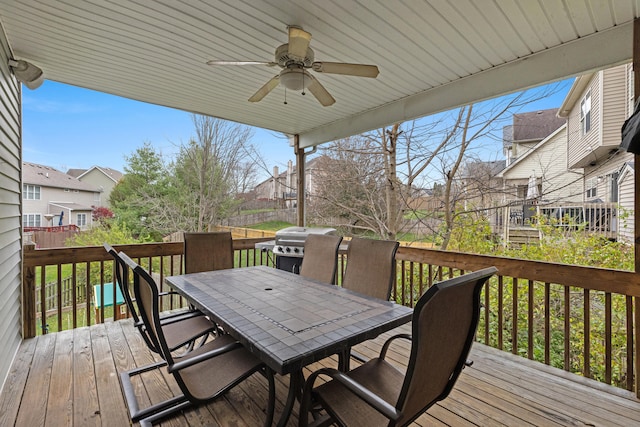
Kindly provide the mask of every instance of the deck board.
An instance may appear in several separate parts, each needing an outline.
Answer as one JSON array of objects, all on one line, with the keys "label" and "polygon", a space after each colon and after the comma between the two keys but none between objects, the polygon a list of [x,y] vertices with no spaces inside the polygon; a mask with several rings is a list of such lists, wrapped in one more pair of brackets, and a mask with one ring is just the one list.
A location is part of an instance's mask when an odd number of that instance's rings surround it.
[{"label": "deck board", "polygon": [[[129,425],[129,416],[119,383],[118,373],[159,360],[148,349],[129,319],[37,337],[23,342],[0,396],[0,426],[65,425]],[[414,421],[414,426],[510,426],[515,425],[576,426],[581,425],[610,426],[640,425],[640,403],[632,392],[612,387],[475,343],[470,357],[474,362],[473,366],[465,369],[450,396]],[[266,379],[261,374],[255,374],[219,400],[197,408],[192,408],[165,422],[161,426],[218,426],[251,427],[262,424],[268,392]],[[142,374],[134,383],[141,408],[179,393],[177,385],[164,368]],[[385,339],[399,332],[410,333],[410,327],[406,325],[356,347],[357,352],[367,357],[375,357]],[[399,339],[390,349],[387,360],[402,369],[407,364],[410,343]],[[288,377],[276,376],[276,419],[281,414],[288,387]],[[336,357],[330,357],[304,369],[306,374],[321,367],[337,367]],[[297,426],[298,408],[297,404],[287,427]]]}]

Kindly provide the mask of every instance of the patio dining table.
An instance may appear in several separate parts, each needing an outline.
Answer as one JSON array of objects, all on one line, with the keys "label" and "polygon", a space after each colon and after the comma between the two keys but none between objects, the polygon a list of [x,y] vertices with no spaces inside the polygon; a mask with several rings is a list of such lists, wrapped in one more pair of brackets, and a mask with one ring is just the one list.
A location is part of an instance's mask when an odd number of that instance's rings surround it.
[{"label": "patio dining table", "polygon": [[290,383],[284,410],[278,424],[284,426],[287,422],[303,381],[302,367],[344,350],[403,324],[411,319],[412,310],[407,307],[367,296],[332,285],[322,283],[291,273],[270,267],[257,266],[204,272],[166,277],[165,282],[222,327],[275,372],[282,375],[290,374]]}]

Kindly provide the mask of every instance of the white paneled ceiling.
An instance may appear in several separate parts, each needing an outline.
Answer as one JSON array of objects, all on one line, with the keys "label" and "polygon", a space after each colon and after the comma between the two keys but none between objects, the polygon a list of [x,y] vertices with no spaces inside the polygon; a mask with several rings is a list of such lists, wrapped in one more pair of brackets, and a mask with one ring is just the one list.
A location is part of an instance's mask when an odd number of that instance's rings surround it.
[{"label": "white paneled ceiling", "polygon": [[[632,20],[638,16],[639,3],[632,0],[359,0],[236,0],[214,1],[182,0],[40,0],[0,0],[0,17],[15,59],[25,59],[42,68],[47,79],[147,102],[218,117],[289,134],[299,134],[301,146],[309,146],[498,95],[630,60],[632,51]],[[273,61],[275,48],[287,41],[287,25],[300,25],[311,34],[316,60],[374,64],[381,70],[377,79],[313,73],[337,101],[331,107],[323,107],[310,95],[287,91],[280,85],[259,103],[248,103],[248,98],[280,70],[262,65],[228,66],[207,66],[208,59]]]}]

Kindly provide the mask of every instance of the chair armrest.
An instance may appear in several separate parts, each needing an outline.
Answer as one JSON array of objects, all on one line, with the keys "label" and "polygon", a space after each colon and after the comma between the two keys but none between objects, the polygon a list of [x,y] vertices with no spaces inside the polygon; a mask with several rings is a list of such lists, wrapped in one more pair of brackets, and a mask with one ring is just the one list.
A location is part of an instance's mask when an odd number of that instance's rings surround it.
[{"label": "chair armrest", "polygon": [[381,349],[379,357],[380,359],[384,359],[391,343],[393,341],[400,338],[405,339],[412,341],[412,336],[408,334],[399,334],[389,338],[383,345]]},{"label": "chair armrest", "polygon": [[204,314],[197,310],[190,310],[188,311],[171,313],[160,318],[161,324],[164,325],[182,321],[194,317],[203,316]]},{"label": "chair armrest", "polygon": [[179,361],[168,367],[168,372],[171,373],[181,370],[199,363],[203,361],[223,354],[241,347],[243,346],[238,342],[233,342],[216,349],[191,357],[188,359]]},{"label": "chair armrest", "polygon": [[[309,397],[312,390],[315,379],[320,375],[326,375],[338,382],[377,411],[389,419],[396,421],[401,416],[401,412],[373,392],[351,378],[345,373],[333,368],[323,368],[310,375],[305,385],[304,394],[305,398],[309,392]],[[304,415],[300,414],[301,418]]]},{"label": "chair armrest", "polygon": [[157,294],[161,297],[163,296],[174,295],[180,295],[175,291],[164,291]]}]

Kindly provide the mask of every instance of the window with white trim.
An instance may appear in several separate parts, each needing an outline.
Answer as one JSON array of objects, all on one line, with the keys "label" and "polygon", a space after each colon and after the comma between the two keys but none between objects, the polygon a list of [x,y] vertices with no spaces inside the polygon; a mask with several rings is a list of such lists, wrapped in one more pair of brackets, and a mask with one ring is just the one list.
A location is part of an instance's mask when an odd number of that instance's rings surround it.
[{"label": "window with white trim", "polygon": [[23,227],[40,227],[42,222],[42,218],[40,214],[23,214]]},{"label": "window with white trim", "polygon": [[28,200],[40,200],[41,198],[41,187],[36,185],[23,184],[23,199]]},{"label": "window with white trim", "polygon": [[587,199],[592,199],[597,197],[598,178],[594,177],[594,178],[587,179],[585,184],[586,196]]},{"label": "window with white trim", "polygon": [[76,217],[76,225],[80,227],[88,225],[87,224],[87,214],[85,213],[78,213]]},{"label": "window with white trim", "polygon": [[580,106],[580,119],[581,123],[582,133],[584,135],[590,131],[591,127],[591,95],[590,90],[582,100]]}]

